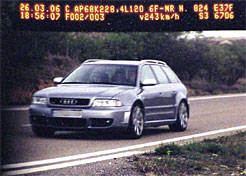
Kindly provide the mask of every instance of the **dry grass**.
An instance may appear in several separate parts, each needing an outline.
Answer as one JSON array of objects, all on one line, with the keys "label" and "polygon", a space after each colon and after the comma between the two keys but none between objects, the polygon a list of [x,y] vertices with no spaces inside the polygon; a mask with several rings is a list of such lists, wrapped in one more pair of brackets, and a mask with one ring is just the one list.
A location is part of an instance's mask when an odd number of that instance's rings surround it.
[{"label": "dry grass", "polygon": [[188,95],[191,96],[205,95],[209,95],[213,94],[214,95],[218,94],[233,93],[237,93],[246,92],[246,78],[242,78],[238,80],[237,83],[231,86],[215,83],[210,83],[198,80],[193,81],[189,82],[184,82],[184,83],[187,87],[188,91]]},{"label": "dry grass", "polygon": [[136,165],[139,170],[147,175],[246,175],[246,132],[242,132],[232,136],[220,137],[216,139],[208,140],[201,142],[192,143],[181,146],[174,144],[162,146],[156,149],[156,153],[148,154],[137,157]]}]

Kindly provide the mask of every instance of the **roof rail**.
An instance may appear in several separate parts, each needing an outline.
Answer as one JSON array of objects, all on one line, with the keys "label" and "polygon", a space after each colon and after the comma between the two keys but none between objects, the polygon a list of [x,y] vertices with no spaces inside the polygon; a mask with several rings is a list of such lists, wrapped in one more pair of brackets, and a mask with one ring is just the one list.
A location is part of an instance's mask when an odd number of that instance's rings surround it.
[{"label": "roof rail", "polygon": [[84,63],[94,62],[99,61],[103,59],[101,59],[89,59],[83,62]]},{"label": "roof rail", "polygon": [[144,63],[148,62],[146,63],[153,63],[158,64],[167,65],[165,62],[157,60],[152,60],[148,59],[150,60],[146,59],[148,60],[141,60],[140,62]]}]

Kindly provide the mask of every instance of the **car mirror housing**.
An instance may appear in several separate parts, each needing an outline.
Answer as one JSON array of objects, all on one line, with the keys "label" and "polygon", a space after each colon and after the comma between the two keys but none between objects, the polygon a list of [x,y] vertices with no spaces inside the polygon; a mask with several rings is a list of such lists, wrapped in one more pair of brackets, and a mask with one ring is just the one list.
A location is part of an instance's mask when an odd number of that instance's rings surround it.
[{"label": "car mirror housing", "polygon": [[63,77],[55,77],[53,80],[54,83],[57,84],[61,83],[61,82],[63,79]]},{"label": "car mirror housing", "polygon": [[141,86],[152,86],[157,84],[156,80],[154,79],[145,79],[145,80],[141,82]]}]

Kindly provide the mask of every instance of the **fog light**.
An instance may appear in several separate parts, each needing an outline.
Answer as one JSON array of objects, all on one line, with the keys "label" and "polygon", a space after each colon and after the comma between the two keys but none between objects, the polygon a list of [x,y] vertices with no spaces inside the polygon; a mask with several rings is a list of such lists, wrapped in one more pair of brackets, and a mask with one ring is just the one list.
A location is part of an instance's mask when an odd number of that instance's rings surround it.
[{"label": "fog light", "polygon": [[107,120],[106,122],[107,124],[110,123],[110,120]]}]

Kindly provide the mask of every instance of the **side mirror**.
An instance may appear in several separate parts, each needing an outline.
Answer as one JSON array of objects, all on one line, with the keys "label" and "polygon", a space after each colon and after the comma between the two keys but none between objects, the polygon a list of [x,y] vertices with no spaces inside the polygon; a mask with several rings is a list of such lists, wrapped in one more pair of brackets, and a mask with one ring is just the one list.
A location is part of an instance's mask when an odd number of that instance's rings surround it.
[{"label": "side mirror", "polygon": [[63,77],[55,77],[53,80],[54,83],[57,84],[61,83],[61,82],[63,79]]},{"label": "side mirror", "polygon": [[141,84],[141,86],[152,86],[157,84],[157,83],[155,79],[147,79],[143,80],[143,82]]}]

